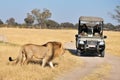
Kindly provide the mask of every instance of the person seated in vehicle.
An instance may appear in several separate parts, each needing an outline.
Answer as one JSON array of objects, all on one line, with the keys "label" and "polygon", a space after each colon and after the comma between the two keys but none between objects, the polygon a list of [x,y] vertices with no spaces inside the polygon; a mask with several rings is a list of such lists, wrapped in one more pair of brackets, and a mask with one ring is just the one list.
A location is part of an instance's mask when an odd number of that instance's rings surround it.
[{"label": "person seated in vehicle", "polygon": [[98,24],[94,26],[93,29],[93,35],[97,34],[98,35],[102,34],[101,33],[101,29],[99,25]]},{"label": "person seated in vehicle", "polygon": [[88,28],[85,23],[84,25],[83,23],[81,30],[81,34],[84,35],[88,33]]}]

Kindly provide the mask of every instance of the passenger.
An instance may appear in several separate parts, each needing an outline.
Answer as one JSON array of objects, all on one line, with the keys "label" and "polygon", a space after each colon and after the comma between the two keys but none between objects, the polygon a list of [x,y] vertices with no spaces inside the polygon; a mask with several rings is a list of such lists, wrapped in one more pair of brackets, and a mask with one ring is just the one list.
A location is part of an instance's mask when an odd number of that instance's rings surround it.
[{"label": "passenger", "polygon": [[101,29],[99,25],[98,24],[94,26],[93,29],[93,34],[94,36],[96,32],[97,33],[100,35],[101,33]]},{"label": "passenger", "polygon": [[86,24],[83,24],[82,26],[81,33],[88,33],[88,26],[87,28]]}]

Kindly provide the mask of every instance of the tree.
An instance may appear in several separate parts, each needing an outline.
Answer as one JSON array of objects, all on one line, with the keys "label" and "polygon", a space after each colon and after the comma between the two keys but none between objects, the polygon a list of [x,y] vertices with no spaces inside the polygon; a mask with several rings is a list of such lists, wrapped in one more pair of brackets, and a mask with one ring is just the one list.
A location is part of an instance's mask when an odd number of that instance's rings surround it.
[{"label": "tree", "polygon": [[61,23],[61,28],[74,28],[74,25],[72,23],[68,22],[63,22],[65,23]]},{"label": "tree", "polygon": [[112,18],[116,20],[120,23],[120,6],[116,6],[115,12],[117,13],[113,15],[112,14]]},{"label": "tree", "polygon": [[0,18],[0,25],[4,24],[2,20]]},{"label": "tree", "polygon": [[45,27],[46,26],[45,22],[47,19],[51,17],[52,13],[47,9],[43,9],[43,13],[42,11],[41,13],[39,9],[33,9],[31,12],[35,18],[36,22],[37,20],[38,25]]},{"label": "tree", "polygon": [[55,22],[57,21],[51,20],[47,20],[46,23],[47,28],[52,29],[50,28],[54,29],[52,28],[56,29],[59,28],[59,23]]},{"label": "tree", "polygon": [[32,16],[29,12],[27,15],[27,19],[26,17],[24,20],[27,25],[28,26],[32,26],[32,24],[33,24],[35,19],[34,16]]},{"label": "tree", "polygon": [[16,23],[14,18],[10,18],[5,22],[9,25],[15,25]]},{"label": "tree", "polygon": [[111,23],[106,23],[108,24],[104,24],[104,28],[107,30],[114,30],[115,28],[115,26]]},{"label": "tree", "polygon": [[79,23],[77,23],[74,25],[76,30],[77,28],[78,30]]}]

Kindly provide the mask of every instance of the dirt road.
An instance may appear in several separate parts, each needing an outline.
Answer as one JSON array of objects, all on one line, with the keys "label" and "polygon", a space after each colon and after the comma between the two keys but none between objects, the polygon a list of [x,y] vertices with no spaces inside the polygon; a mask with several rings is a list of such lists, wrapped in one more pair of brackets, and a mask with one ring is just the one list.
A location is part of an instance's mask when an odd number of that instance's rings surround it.
[{"label": "dirt road", "polygon": [[[80,58],[84,61],[85,65],[81,68],[82,67],[77,67],[75,68],[71,71],[64,74],[62,74],[55,79],[58,80],[80,80],[84,78],[84,77],[88,75],[98,67],[98,65],[101,65],[102,63],[106,64],[110,64],[111,68],[112,66],[110,73],[107,77],[102,78],[102,80],[120,80],[120,75],[119,77],[120,73],[120,66],[119,68],[120,64],[120,57],[117,57],[106,53],[104,58],[95,56],[80,56]],[[75,46],[74,42],[67,42],[64,46],[74,54],[75,54]]]}]

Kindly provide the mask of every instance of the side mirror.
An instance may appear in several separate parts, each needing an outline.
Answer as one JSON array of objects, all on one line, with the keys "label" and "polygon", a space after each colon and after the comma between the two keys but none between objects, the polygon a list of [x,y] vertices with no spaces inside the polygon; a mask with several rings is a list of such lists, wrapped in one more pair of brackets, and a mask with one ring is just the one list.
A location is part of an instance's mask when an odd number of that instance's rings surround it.
[{"label": "side mirror", "polygon": [[106,37],[108,36],[104,36],[104,39],[108,38]]}]

